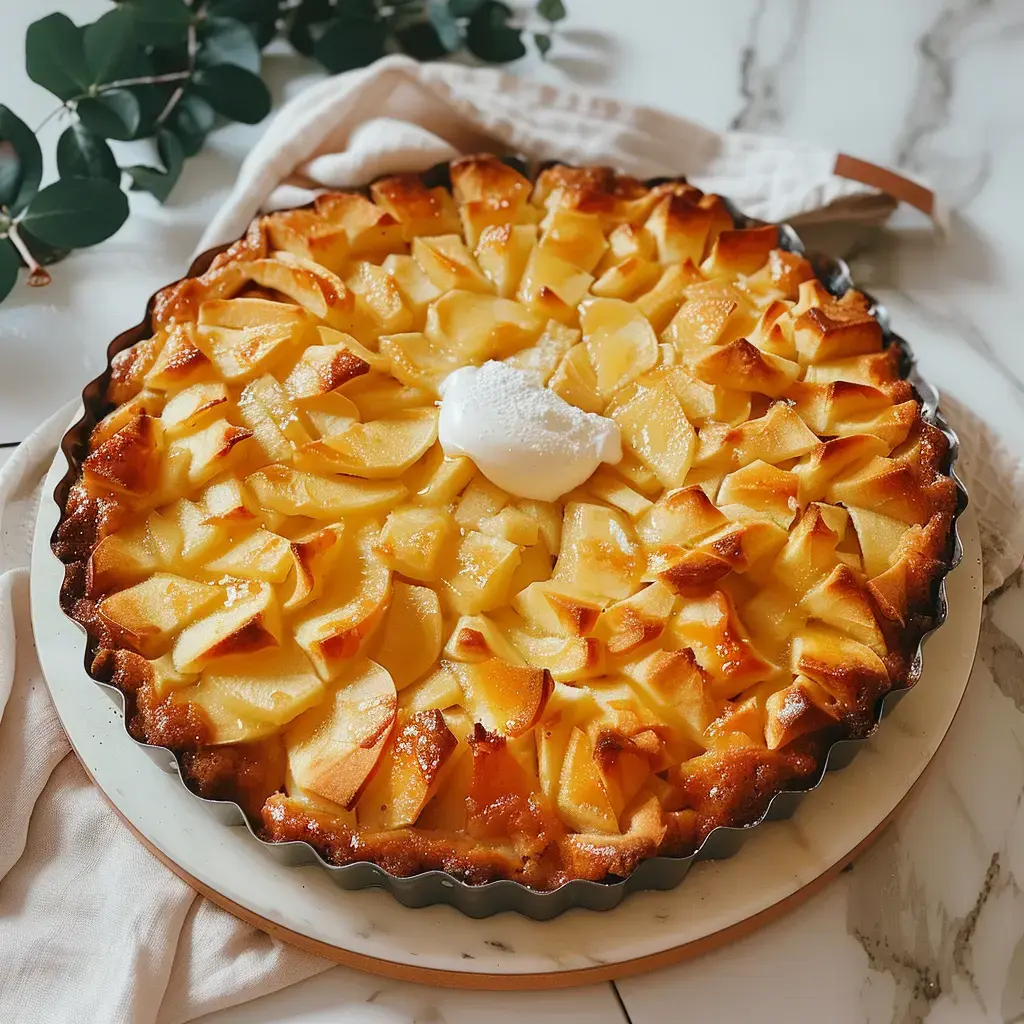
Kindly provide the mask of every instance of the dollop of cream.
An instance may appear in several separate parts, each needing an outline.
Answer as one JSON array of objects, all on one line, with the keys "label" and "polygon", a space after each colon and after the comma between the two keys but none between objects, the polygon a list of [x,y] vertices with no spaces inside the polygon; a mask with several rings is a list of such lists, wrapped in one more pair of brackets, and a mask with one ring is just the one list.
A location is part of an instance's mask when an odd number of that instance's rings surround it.
[{"label": "dollop of cream", "polygon": [[541,384],[536,374],[492,360],[479,367],[467,366],[453,372],[442,382],[438,436],[446,456],[467,455],[490,481],[520,498],[553,501],[585,482],[602,462],[615,463],[623,458],[619,428],[613,420],[575,407]]}]

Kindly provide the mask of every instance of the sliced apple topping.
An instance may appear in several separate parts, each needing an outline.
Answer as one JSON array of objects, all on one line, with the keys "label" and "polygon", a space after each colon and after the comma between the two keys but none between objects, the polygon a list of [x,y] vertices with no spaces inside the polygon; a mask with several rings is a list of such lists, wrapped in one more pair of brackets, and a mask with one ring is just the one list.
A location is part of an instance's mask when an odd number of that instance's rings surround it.
[{"label": "sliced apple topping", "polygon": [[487,730],[508,737],[518,736],[528,731],[540,716],[553,684],[550,674],[543,669],[524,665],[512,665],[499,658],[494,657],[478,662],[449,662],[448,667],[459,681],[466,707],[474,721],[482,723]]},{"label": "sliced apple topping", "polygon": [[372,548],[378,530],[373,523],[367,523],[355,537],[343,536],[344,548],[322,594],[293,622],[296,640],[312,661],[322,678],[330,680],[338,676],[359,653],[384,616],[391,596],[391,572]]},{"label": "sliced apple topping", "polygon": [[302,788],[346,808],[354,806],[385,751],[397,716],[397,698],[394,685],[386,670],[369,660],[363,659],[353,664],[349,672],[330,688],[325,699],[295,720],[283,734],[291,774]]},{"label": "sliced apple topping", "polygon": [[145,656],[152,658],[164,653],[173,639],[192,622],[225,600],[225,589],[166,573],[156,573],[140,583],[105,598],[99,605],[100,618],[126,643]]},{"label": "sliced apple topping", "polygon": [[311,473],[297,471],[285,466],[273,465],[250,475],[245,481],[261,506],[287,515],[304,516],[316,519],[334,519],[342,515],[371,513],[388,507],[401,499],[406,493],[405,486],[395,481],[377,481],[331,478]]},{"label": "sliced apple topping", "polygon": [[651,325],[633,305],[619,299],[597,298],[581,306],[580,321],[584,341],[595,373],[596,387],[600,395],[607,400],[620,388],[653,367],[657,363],[658,341]]},{"label": "sliced apple topping", "polygon": [[397,689],[401,690],[423,675],[436,661],[442,646],[442,624],[440,603],[436,592],[429,588],[395,581],[390,602],[379,632],[380,639],[373,653],[373,658],[390,673]]}]

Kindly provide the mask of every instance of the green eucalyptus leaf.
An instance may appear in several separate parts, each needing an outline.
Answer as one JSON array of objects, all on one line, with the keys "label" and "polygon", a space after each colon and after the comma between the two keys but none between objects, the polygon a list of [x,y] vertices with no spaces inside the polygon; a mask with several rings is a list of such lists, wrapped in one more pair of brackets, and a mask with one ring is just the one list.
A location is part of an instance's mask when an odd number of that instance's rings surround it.
[{"label": "green eucalyptus leaf", "polygon": [[555,23],[564,19],[567,15],[566,9],[562,0],[538,0],[536,9],[538,14],[551,23]]},{"label": "green eucalyptus leaf", "polygon": [[[462,31],[456,19],[445,0],[428,0],[427,7],[427,13],[430,25],[435,29],[438,38],[444,50],[448,52],[455,52],[462,48]],[[406,48],[406,52],[416,55]]]},{"label": "green eucalyptus leaf", "polygon": [[313,56],[330,72],[339,73],[368,65],[384,55],[386,35],[384,27],[380,22],[357,14],[353,15],[347,9],[328,24],[323,34],[316,42],[313,49]]},{"label": "green eucalyptus leaf", "polygon": [[74,249],[95,245],[117,232],[126,220],[129,210],[127,198],[115,184],[103,178],[61,178],[39,192],[30,204],[21,222],[36,237],[52,246]]},{"label": "green eucalyptus leaf", "polygon": [[5,237],[0,240],[0,303],[8,296],[16,283],[21,263],[19,255],[14,245],[9,238]]},{"label": "green eucalyptus leaf", "polygon": [[192,19],[192,12],[182,0],[124,0],[121,7],[131,12],[135,23],[137,38],[143,44],[155,46],[165,46],[184,42],[188,35],[188,29]]},{"label": "green eucalyptus leaf", "polygon": [[42,154],[37,140],[30,128],[7,107],[0,103],[0,205],[6,206],[11,216],[20,213],[35,195],[38,190],[42,172]]},{"label": "green eucalyptus leaf", "polygon": [[55,13],[30,24],[26,36],[26,71],[32,80],[65,101],[86,93],[91,77],[85,54],[83,30],[77,26],[65,14]]},{"label": "green eucalyptus leaf", "polygon": [[178,138],[186,157],[192,157],[199,152],[208,134],[214,126],[216,114],[213,108],[200,96],[188,91],[182,98],[168,119],[168,126]]},{"label": "green eucalyptus leaf", "polygon": [[301,0],[299,6],[292,11],[287,23],[287,33],[289,41],[298,52],[311,57],[317,40],[323,32],[324,24],[333,17],[334,9],[329,0]]},{"label": "green eucalyptus leaf", "polygon": [[433,25],[425,21],[411,23],[394,31],[394,37],[399,49],[410,56],[420,61],[432,61],[444,56],[450,51]]},{"label": "green eucalyptus leaf", "polygon": [[65,130],[59,138],[56,149],[57,170],[62,178],[103,178],[119,186],[121,178],[121,172],[109,147],[103,138],[94,134],[82,124],[76,124]]},{"label": "green eucalyptus leaf", "polygon": [[96,97],[88,97],[79,101],[76,108],[79,120],[93,133],[106,139],[130,140],[136,137],[140,126],[141,110],[138,98],[133,92],[123,88],[108,91]]},{"label": "green eucalyptus leaf", "polygon": [[199,42],[197,57],[197,66],[208,67],[225,64],[235,65],[258,75],[261,61],[260,50],[253,33],[247,25],[239,21],[222,17],[209,17],[204,20]]},{"label": "green eucalyptus leaf", "polygon": [[164,130],[159,133],[157,139],[158,153],[164,166],[164,170],[140,165],[133,166],[127,169],[132,179],[132,189],[147,191],[157,198],[162,203],[166,201],[179,177],[183,166],[185,155],[180,141],[172,132]]},{"label": "green eucalyptus leaf", "polygon": [[98,21],[84,28],[84,50],[92,84],[100,84],[140,74],[139,64],[145,60],[137,36],[137,26],[131,10],[125,7],[119,7],[106,13]]},{"label": "green eucalyptus leaf", "polygon": [[279,0],[210,0],[206,8],[210,15],[234,19],[248,25],[252,31],[258,45],[261,49],[270,43],[276,35],[277,23],[281,13]]},{"label": "green eucalyptus leaf", "polygon": [[485,0],[448,0],[448,8],[453,17],[459,18],[472,16],[476,10],[482,6]]},{"label": "green eucalyptus leaf", "polygon": [[507,63],[523,57],[526,53],[520,30],[509,24],[514,12],[506,5],[496,0],[486,0],[469,19],[466,32],[466,47],[473,55],[489,63]]},{"label": "green eucalyptus leaf", "polygon": [[[37,238],[24,228],[24,224],[19,224],[18,232],[22,242],[28,248],[32,255],[39,264],[45,266],[51,265],[65,259],[70,253],[70,249],[51,246]],[[25,265],[23,260],[21,265]]]},{"label": "green eucalyptus leaf", "polygon": [[216,112],[232,120],[248,123],[258,123],[268,114],[271,106],[271,98],[266,86],[258,76],[237,66],[227,64],[198,69],[192,80],[195,89],[213,108]]},{"label": "green eucalyptus leaf", "polygon": [[542,58],[544,58],[552,48],[552,38],[549,34],[543,33],[533,33],[534,42]]}]

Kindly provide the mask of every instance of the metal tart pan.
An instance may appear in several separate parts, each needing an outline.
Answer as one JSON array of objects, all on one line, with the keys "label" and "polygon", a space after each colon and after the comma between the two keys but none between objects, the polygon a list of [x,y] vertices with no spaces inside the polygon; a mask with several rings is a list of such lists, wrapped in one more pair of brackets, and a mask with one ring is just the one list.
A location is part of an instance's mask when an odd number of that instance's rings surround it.
[{"label": "metal tart pan", "polygon": [[[932,628],[922,635],[905,686],[890,691],[879,702],[871,730],[862,738],[837,740],[828,748],[819,771],[810,781],[777,792],[757,820],[741,826],[719,826],[712,830],[695,852],[687,856],[655,856],[641,862],[628,877],[605,881],[574,879],[551,891],[537,891],[511,879],[471,885],[446,872],[434,870],[396,877],[372,862],[363,861],[340,865],[328,863],[307,841],[268,842],[259,837],[252,822],[236,802],[201,798],[185,784],[179,756],[168,748],[138,741],[127,730],[124,694],[114,685],[94,679],[120,709],[125,735],[171,775],[222,824],[244,827],[271,859],[281,866],[319,864],[342,889],[383,888],[409,909],[448,903],[470,918],[484,918],[510,910],[537,921],[549,920],[573,908],[611,910],[633,891],[674,889],[697,861],[730,858],[762,823],[790,818],[805,796],[819,786],[828,772],[846,768],[881,722],[920,679],[924,664],[924,647],[928,637],[946,621],[948,611],[945,578],[962,560],[963,549],[956,522],[968,503],[967,491],[955,471],[960,442],[939,411],[939,391],[919,374],[911,346],[893,330],[885,306],[861,289],[871,302],[871,311],[881,325],[886,346],[898,347],[902,375],[912,384],[921,403],[922,418],[940,430],[949,442],[948,472],[957,488],[949,558],[936,584],[936,605]],[[69,491],[80,474],[90,432],[100,418],[112,357],[152,334],[153,296],[148,302],[144,321],[119,335],[107,348],[108,368],[83,389],[84,416],[65,434],[61,446],[69,467],[52,495],[63,518]],[[837,297],[855,286],[845,261],[806,248],[795,230],[785,223],[780,228],[780,248],[803,254],[810,261],[819,280]],[[193,261],[185,278],[201,276],[227,244],[203,252]],[[421,175],[428,185],[449,185],[448,164],[439,164]],[[737,227],[762,226],[765,222],[747,217],[726,201]],[[517,159],[507,161],[532,179],[539,168]],[[84,668],[89,673],[93,642],[87,637]],[[648,187],[671,179],[663,177],[646,181]]]}]

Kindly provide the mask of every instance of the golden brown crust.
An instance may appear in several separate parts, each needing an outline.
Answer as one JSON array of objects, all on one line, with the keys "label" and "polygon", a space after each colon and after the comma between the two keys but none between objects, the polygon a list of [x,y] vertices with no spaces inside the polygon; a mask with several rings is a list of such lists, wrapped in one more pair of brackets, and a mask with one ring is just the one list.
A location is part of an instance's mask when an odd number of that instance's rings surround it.
[{"label": "golden brown crust", "polygon": [[[958,498],[946,434],[922,419],[920,403],[862,294],[830,295],[801,256],[779,249],[777,227],[735,227],[724,202],[677,180],[651,186],[605,168],[548,167],[533,181],[486,154],[453,162],[449,189],[409,174],[380,179],[364,194],[328,193],[311,208],[263,217],[197,274],[157,293],[147,323],[116,353],[89,401],[53,547],[66,566],[61,607],[87,629],[90,673],[124,692],[130,734],[178,753],[187,783],[201,796],[237,800],[269,841],[305,840],[332,864],[371,860],[398,876],[438,868],[474,884],[507,877],[542,890],[575,878],[624,878],[647,856],[691,854],[715,826],[754,823],[779,791],[813,782],[834,739],[867,735],[885,693],[911,684],[920,639],[935,623],[938,582],[949,568]],[[386,550],[401,586],[431,594],[432,569],[401,542],[440,528],[423,512],[405,533],[388,519],[388,543],[361,549],[352,524],[325,527],[324,502],[353,500],[301,492],[326,459],[352,458],[309,438],[309,425],[375,419],[382,401],[413,409],[453,364],[426,370],[408,331],[389,332],[396,310],[431,337],[459,329],[435,303],[449,280],[465,291],[501,290],[507,274],[545,246],[587,280],[642,282],[621,293],[654,324],[662,349],[653,369],[617,394],[608,409],[628,434],[632,404],[670,394],[693,439],[692,466],[674,487],[663,464],[641,458],[585,501],[629,520],[648,549],[648,568],[625,593],[652,599],[649,607],[549,585],[533,612],[550,624],[542,664],[513,665],[483,615],[460,617],[433,677],[420,673],[408,693],[453,686],[487,723],[454,717],[451,705],[418,708],[377,676],[364,681],[378,726],[336,768],[340,806],[297,787],[295,749],[316,760],[315,740],[284,734],[257,716],[232,740],[215,706],[190,696],[207,669],[282,652],[280,613],[263,599],[277,585],[290,622],[317,603],[339,567]],[[277,383],[230,397],[201,393],[181,421],[170,403],[186,387],[219,387],[215,346],[245,327],[201,323],[203,303],[242,296],[305,307],[321,335],[302,417],[232,423],[234,404],[269,410],[288,397]],[[247,532],[260,523],[270,537],[218,580],[204,569],[202,587],[228,587],[222,632],[203,638],[207,591],[181,590],[145,639],[110,596],[159,577],[162,544],[199,545],[214,520]],[[387,617],[371,573],[358,584],[356,599],[295,637],[318,667],[352,662]],[[537,337],[530,317],[579,321],[561,261],[535,292],[535,308],[492,326],[480,359],[509,356]],[[502,517],[485,489],[459,526],[490,553],[544,534],[517,505]],[[654,703],[611,698],[587,731],[553,708],[556,688],[595,681],[654,695]],[[573,779],[574,808],[545,786],[543,741],[559,731],[586,770]],[[198,503],[237,466],[263,465],[269,497],[222,496],[218,512]],[[550,379],[567,400],[604,410],[609,399],[572,359]],[[293,468],[252,461],[254,450],[307,443]],[[616,579],[637,572],[634,552],[609,546],[600,557]],[[403,467],[366,473],[374,485],[400,477],[402,495],[418,486]],[[384,352],[398,379],[388,398],[376,397]],[[581,811],[592,781],[612,825]],[[263,359],[265,329],[236,343],[238,352]],[[171,659],[170,637],[196,635],[191,656]],[[364,794],[380,803],[360,826],[353,811]],[[427,235],[433,247],[419,262],[410,259],[410,243]],[[450,485],[436,470],[431,487],[463,494],[468,477]],[[296,521],[279,547],[272,538],[290,514]],[[795,592],[797,619],[776,617]],[[532,658],[530,637],[507,634]],[[650,597],[659,585],[672,618]],[[548,571],[559,542],[547,534]],[[536,733],[538,748],[525,754],[522,741]]]}]

